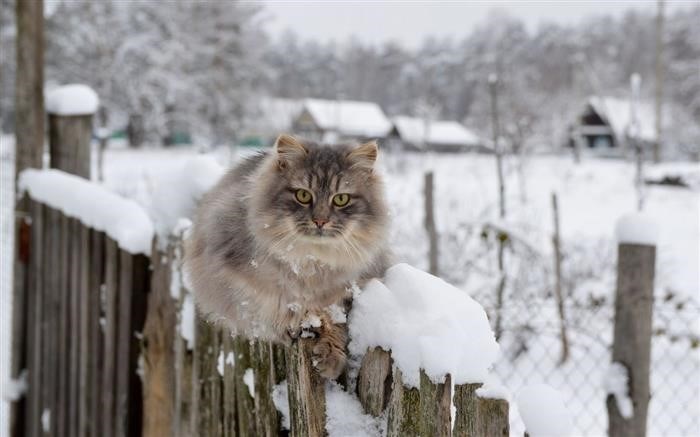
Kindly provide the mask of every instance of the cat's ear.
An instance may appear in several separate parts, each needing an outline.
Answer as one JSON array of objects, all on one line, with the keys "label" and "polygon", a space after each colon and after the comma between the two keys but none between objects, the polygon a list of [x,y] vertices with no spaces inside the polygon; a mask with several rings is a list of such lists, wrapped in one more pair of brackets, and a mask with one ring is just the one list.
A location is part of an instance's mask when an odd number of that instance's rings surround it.
[{"label": "cat's ear", "polygon": [[295,160],[303,159],[308,153],[308,151],[301,141],[291,135],[285,134],[281,134],[277,139],[274,146],[277,154],[279,168],[283,169],[290,165]]},{"label": "cat's ear", "polygon": [[356,147],[348,153],[347,157],[354,167],[372,171],[378,155],[378,145],[376,140],[371,140]]}]

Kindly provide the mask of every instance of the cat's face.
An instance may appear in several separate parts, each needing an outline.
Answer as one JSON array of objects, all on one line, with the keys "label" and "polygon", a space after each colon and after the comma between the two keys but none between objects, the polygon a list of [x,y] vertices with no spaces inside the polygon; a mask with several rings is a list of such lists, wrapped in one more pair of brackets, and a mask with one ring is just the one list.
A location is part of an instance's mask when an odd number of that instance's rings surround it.
[{"label": "cat's face", "polygon": [[323,146],[282,135],[276,143],[273,159],[262,175],[264,188],[255,195],[263,197],[256,202],[259,221],[253,227],[269,241],[277,252],[305,250],[311,250],[313,256],[319,255],[316,250],[321,246],[334,249],[339,254],[346,253],[349,258],[364,258],[375,251],[375,246],[383,241],[387,219],[381,182],[374,169],[378,146],[374,141],[357,146],[353,145]]}]

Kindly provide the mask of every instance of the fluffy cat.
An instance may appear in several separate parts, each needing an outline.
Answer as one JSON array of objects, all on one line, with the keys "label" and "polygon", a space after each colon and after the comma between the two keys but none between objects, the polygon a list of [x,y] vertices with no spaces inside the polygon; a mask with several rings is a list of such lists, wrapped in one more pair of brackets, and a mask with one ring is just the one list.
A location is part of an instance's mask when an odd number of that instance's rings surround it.
[{"label": "fluffy cat", "polygon": [[360,284],[373,277],[382,276],[388,264],[387,234],[388,218],[381,178],[374,169],[378,151],[374,141],[359,145],[344,144],[328,146],[300,140],[288,135],[281,135],[270,152],[253,156],[228,172],[216,186],[204,196],[196,215],[191,233],[186,244],[185,263],[198,305],[203,312],[226,323],[234,333],[286,343],[300,334],[300,325],[313,328],[317,337],[313,352],[317,369],[325,377],[336,378],[345,366],[346,328],[333,322],[328,307],[342,303],[355,283]]}]

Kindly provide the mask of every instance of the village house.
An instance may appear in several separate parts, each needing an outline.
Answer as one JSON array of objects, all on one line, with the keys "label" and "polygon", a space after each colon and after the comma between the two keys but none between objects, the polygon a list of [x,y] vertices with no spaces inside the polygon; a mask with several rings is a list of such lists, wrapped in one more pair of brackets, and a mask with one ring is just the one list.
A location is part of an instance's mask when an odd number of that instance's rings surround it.
[{"label": "village house", "polygon": [[346,140],[354,140],[383,139],[389,134],[392,128],[392,124],[377,103],[357,101],[305,99],[302,104],[302,110],[293,122],[293,132],[305,138],[326,142],[334,142]]},{"label": "village house", "polygon": [[418,151],[455,152],[473,151],[488,152],[489,150],[477,135],[456,121],[434,120],[427,120],[419,118],[404,116],[392,117],[393,127],[391,134],[392,140],[396,139],[404,149]]},{"label": "village house", "polygon": [[631,141],[637,141],[641,147],[648,148],[656,141],[655,116],[653,105],[648,102],[640,102],[633,106],[630,100],[611,97],[600,97],[594,96],[589,98],[574,124],[570,127],[569,134],[568,147],[577,147],[581,150],[587,150],[598,155],[618,157],[625,155],[632,146]]}]

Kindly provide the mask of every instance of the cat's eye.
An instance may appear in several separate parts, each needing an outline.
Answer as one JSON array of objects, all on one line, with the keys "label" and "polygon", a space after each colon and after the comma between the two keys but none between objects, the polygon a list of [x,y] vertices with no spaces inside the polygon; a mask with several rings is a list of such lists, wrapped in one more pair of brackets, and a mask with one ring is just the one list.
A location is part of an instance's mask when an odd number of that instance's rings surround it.
[{"label": "cat's eye", "polygon": [[295,193],[295,196],[296,200],[302,204],[308,204],[312,201],[312,196],[310,192],[306,190],[302,189],[297,189]]},{"label": "cat's eye", "polygon": [[342,194],[337,194],[333,197],[332,201],[334,205],[338,207],[342,207],[347,205],[350,199],[349,195],[345,193],[340,193]]}]

